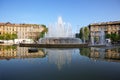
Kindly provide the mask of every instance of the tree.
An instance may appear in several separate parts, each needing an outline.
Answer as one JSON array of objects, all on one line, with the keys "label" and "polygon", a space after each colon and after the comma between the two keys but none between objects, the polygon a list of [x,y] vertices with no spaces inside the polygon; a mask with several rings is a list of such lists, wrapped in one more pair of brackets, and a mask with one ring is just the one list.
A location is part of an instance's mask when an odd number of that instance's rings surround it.
[{"label": "tree", "polygon": [[40,38],[43,38],[45,34],[45,32],[41,32],[40,34]]},{"label": "tree", "polygon": [[4,36],[2,35],[0,35],[0,40],[3,40],[4,38]]},{"label": "tree", "polygon": [[48,31],[48,27],[47,29],[46,25],[42,24],[41,26],[45,29],[41,32],[47,33]]},{"label": "tree", "polygon": [[17,34],[13,33],[12,35],[11,33],[11,39],[13,40],[17,38]]},{"label": "tree", "polygon": [[11,40],[12,38],[12,40],[16,38],[17,38],[17,34],[12,33],[14,34],[6,33],[1,35],[0,34],[0,39],[3,40]]},{"label": "tree", "polygon": [[90,32],[88,27],[83,27],[85,28],[81,28],[80,31],[79,36],[83,42],[85,42],[89,40],[89,34]]},{"label": "tree", "polygon": [[118,34],[118,40],[120,40],[120,34]]},{"label": "tree", "polygon": [[118,42],[116,41],[120,40],[120,35],[116,33],[110,33],[112,34],[107,34],[106,33],[105,38],[110,38],[112,42]]},{"label": "tree", "polygon": [[85,27],[84,30],[84,35],[85,41],[88,41],[89,39],[89,34],[90,32],[88,27]]},{"label": "tree", "polygon": [[106,33],[105,38],[111,38],[111,34],[107,34]]},{"label": "tree", "polygon": [[42,32],[41,32],[39,37],[42,38],[43,38],[48,31],[48,27],[47,29],[46,25],[42,24],[41,26],[44,28]]},{"label": "tree", "polygon": [[45,28],[46,28],[46,25],[42,24],[40,25]]},{"label": "tree", "polygon": [[4,39],[6,40],[10,40],[11,39],[11,35],[9,33],[5,33],[7,34],[4,34]]},{"label": "tree", "polygon": [[79,34],[79,38],[83,39],[82,38],[82,34],[83,36],[82,32],[82,28],[81,27]]},{"label": "tree", "polygon": [[83,28],[81,28],[79,34],[80,39],[83,41],[83,36],[84,36],[83,32]]},{"label": "tree", "polygon": [[112,33],[111,36],[111,40],[114,42],[118,41],[119,37],[119,35],[115,33]]}]

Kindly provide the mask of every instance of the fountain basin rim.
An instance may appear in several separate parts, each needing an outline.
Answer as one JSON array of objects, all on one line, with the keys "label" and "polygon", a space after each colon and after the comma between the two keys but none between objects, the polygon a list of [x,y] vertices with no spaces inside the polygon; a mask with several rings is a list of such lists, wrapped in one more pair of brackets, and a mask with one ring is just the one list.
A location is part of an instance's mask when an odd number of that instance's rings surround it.
[{"label": "fountain basin rim", "polygon": [[80,38],[68,37],[47,37],[43,38],[39,38],[42,39],[78,39]]},{"label": "fountain basin rim", "polygon": [[84,43],[85,44],[43,44],[29,43],[30,44],[26,43],[20,43],[19,46],[22,47],[33,47],[46,48],[75,48],[88,47],[88,44]]}]

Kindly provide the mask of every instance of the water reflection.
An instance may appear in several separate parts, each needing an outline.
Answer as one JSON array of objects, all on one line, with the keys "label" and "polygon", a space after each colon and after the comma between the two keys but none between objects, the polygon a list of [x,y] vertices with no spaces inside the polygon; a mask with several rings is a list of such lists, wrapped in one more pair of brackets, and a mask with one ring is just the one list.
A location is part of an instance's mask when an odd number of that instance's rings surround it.
[{"label": "water reflection", "polygon": [[[60,71],[64,65],[70,65],[72,60],[72,56],[73,58],[72,54],[80,53],[80,55],[89,57],[90,59],[95,60],[100,60],[109,61],[120,62],[120,49],[119,47],[115,48],[98,48],[92,47],[88,48],[72,49],[39,49],[38,52],[30,53],[28,51],[29,48],[27,47],[9,46],[0,46],[0,60],[7,59],[5,60],[16,59],[32,58],[43,58],[43,57],[47,59],[48,61],[48,63],[53,64],[55,64]],[[75,51],[77,50],[78,52]],[[46,56],[47,54],[47,58]]]},{"label": "water reflection", "polygon": [[[89,48],[71,49],[39,49],[39,51],[34,53],[28,53],[28,49],[30,48],[25,47],[1,46],[0,49],[0,80],[42,80],[72,80],[76,79],[81,80],[111,80],[120,79],[119,75],[120,71],[120,48],[97,48]],[[113,62],[107,62],[109,61],[115,61]]]},{"label": "water reflection", "polygon": [[1,60],[5,59],[8,60],[13,59],[17,59],[32,58],[41,58],[46,57],[47,54],[48,61],[50,64],[54,64],[58,66],[56,67],[60,70],[64,65],[69,64],[71,63],[72,57],[72,52],[73,54],[75,50],[73,49],[39,49],[38,52],[31,53],[33,52],[29,53],[28,49],[29,49],[28,47],[24,47],[12,46],[0,46],[0,58]]},{"label": "water reflection", "polygon": [[12,46],[0,46],[0,59],[4,59],[8,60],[16,58],[21,58],[19,59],[24,58],[34,58],[41,57],[45,57],[46,54],[45,53],[42,49],[35,53],[29,53],[28,50],[29,48],[28,47],[24,47]]},{"label": "water reflection", "polygon": [[[74,51],[74,49],[46,49],[46,51],[48,58],[49,63],[51,63],[52,65],[52,63],[57,65],[57,66],[59,70],[66,64],[70,64],[72,59],[72,54]],[[56,56],[56,54],[57,54],[57,55]]]},{"label": "water reflection", "polygon": [[98,48],[93,47],[89,48],[81,48],[80,50],[80,54],[84,56],[86,56],[94,60],[102,60],[111,61],[120,62],[120,48],[119,47],[113,48]]}]

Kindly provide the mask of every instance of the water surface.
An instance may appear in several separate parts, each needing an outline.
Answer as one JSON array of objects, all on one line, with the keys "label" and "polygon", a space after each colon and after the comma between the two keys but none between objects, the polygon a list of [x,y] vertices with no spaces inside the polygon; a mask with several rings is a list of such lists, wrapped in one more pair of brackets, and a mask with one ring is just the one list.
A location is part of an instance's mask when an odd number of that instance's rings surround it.
[{"label": "water surface", "polygon": [[7,48],[2,46],[1,48],[0,46],[0,80],[76,80],[74,79],[81,80],[119,80],[120,78],[119,73],[120,75],[120,49],[119,47],[115,48],[83,48],[77,49],[79,48],[71,49],[56,49],[58,48],[52,49],[40,49],[40,47],[38,52],[30,53],[28,51],[29,48],[25,47],[11,47]]}]

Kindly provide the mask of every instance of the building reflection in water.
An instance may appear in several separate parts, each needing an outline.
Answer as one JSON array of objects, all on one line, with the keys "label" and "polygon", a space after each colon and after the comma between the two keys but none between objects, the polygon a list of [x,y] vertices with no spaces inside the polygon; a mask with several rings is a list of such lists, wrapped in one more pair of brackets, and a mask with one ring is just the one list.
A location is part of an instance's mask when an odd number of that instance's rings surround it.
[{"label": "building reflection in water", "polygon": [[38,52],[33,53],[29,53],[28,50],[30,48],[26,47],[12,46],[0,46],[0,57],[1,61],[3,59],[9,60],[15,58],[21,58],[19,59],[26,58],[30,58],[41,57],[45,57],[46,54],[45,54],[43,50],[38,50]]},{"label": "building reflection in water", "polygon": [[72,59],[72,54],[74,51],[74,49],[46,49],[46,51],[48,58],[48,62],[52,64],[52,63],[57,65],[57,67],[59,70],[66,64],[70,64]]},{"label": "building reflection in water", "polygon": [[117,62],[120,62],[120,48],[119,47],[113,48],[107,48],[109,49],[105,48],[107,49],[103,48],[98,48],[93,47],[89,48],[81,48],[80,50],[80,54],[84,56],[86,56],[94,60],[100,60],[98,59],[102,60],[111,61]]},{"label": "building reflection in water", "polygon": [[71,63],[72,55],[73,51],[74,53],[74,49],[39,49],[38,52],[30,53],[28,51],[29,47],[25,47],[13,46],[0,46],[0,60],[4,60],[4,59],[8,60],[13,59],[17,59],[32,58],[41,58],[47,56],[45,55],[49,56],[46,58],[48,58],[48,62],[54,64],[58,66],[56,67],[60,70],[65,64],[69,64]]},{"label": "building reflection in water", "polygon": [[0,59],[5,59],[10,60],[8,59],[15,58],[17,55],[17,48],[14,46],[0,46]]},{"label": "building reflection in water", "polygon": [[107,59],[109,59],[120,60],[120,48],[114,48],[112,49],[108,49],[104,52],[106,52],[105,57]]},{"label": "building reflection in water", "polygon": [[[0,46],[0,60],[6,59],[7,60],[14,59],[18,58],[16,59],[32,58],[42,58],[46,56],[47,54],[48,61],[49,63],[57,65],[57,68],[60,70],[63,66],[67,64],[71,64],[72,58],[72,54],[75,53],[79,53],[80,51],[80,55],[90,57],[88,58],[92,59],[96,61],[97,60],[112,61],[116,62],[120,62],[120,49],[119,47],[113,48],[97,48],[93,47],[87,48],[80,48],[79,50],[77,49],[39,49],[38,52],[33,53],[29,53],[28,50],[30,48],[26,47],[10,46]],[[77,50],[78,52],[75,51]]]}]

